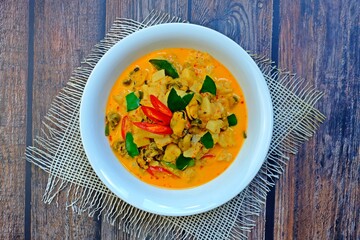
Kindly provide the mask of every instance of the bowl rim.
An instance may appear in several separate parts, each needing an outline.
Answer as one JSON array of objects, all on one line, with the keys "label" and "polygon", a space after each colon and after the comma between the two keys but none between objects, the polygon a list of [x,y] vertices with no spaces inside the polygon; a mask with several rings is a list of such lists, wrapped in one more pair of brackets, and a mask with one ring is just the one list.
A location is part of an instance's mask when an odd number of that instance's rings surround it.
[{"label": "bowl rim", "polygon": [[[270,92],[263,75],[256,63],[246,52],[241,46],[226,36],[212,29],[198,25],[187,23],[167,23],[153,26],[142,29],[127,36],[111,47],[100,59],[93,69],[85,86],[80,106],[80,132],[85,152],[88,159],[93,169],[102,182],[117,196],[129,204],[139,209],[152,213],[169,216],[183,216],[196,214],[208,211],[217,207],[227,202],[236,196],[248,186],[257,174],[266,159],[266,155],[269,149],[273,130],[273,110]],[[233,187],[232,192],[214,202],[200,206],[188,206],[187,209],[174,209],[168,206],[158,208],[154,207],[155,202],[145,205],[140,201],[134,201],[134,196],[130,194],[119,191],[118,186],[115,186],[113,181],[108,177],[106,172],[102,169],[94,155],[94,142],[90,143],[88,131],[89,127],[85,116],[89,115],[89,110],[86,106],[89,98],[89,90],[95,81],[99,81],[96,72],[102,70],[105,66],[107,62],[117,51],[121,50],[126,46],[139,38],[146,38],[160,32],[162,33],[166,32],[175,33],[174,28],[178,31],[194,31],[198,34],[203,33],[209,34],[213,37],[217,37],[232,47],[236,47],[236,50],[242,53],[245,60],[253,69],[253,74],[257,76],[256,80],[263,91],[262,102],[267,119],[261,122],[262,128],[267,129],[264,133],[261,143],[262,147],[256,154],[260,158],[255,167],[257,171],[252,171],[246,182],[239,187]],[[161,191],[165,191],[171,195],[180,196],[176,193],[180,193],[188,199],[197,189],[204,187],[202,186],[189,189],[182,189],[178,190],[168,189],[161,189]],[[157,186],[146,185],[155,192],[160,192]],[[123,167],[121,163],[118,164]],[[144,201],[149,199],[143,199]]]}]

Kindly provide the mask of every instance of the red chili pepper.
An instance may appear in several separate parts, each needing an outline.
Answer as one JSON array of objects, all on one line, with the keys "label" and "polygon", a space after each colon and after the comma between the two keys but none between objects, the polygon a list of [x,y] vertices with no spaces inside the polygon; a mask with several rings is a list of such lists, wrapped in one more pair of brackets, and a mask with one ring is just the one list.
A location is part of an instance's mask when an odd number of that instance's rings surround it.
[{"label": "red chili pepper", "polygon": [[171,121],[171,117],[168,116],[159,111],[158,111],[154,108],[149,107],[145,106],[141,106],[141,108],[145,115],[150,119],[156,123],[163,125],[169,125]]},{"label": "red chili pepper", "polygon": [[126,133],[127,131],[128,115],[127,115],[122,118],[121,127],[121,134],[123,139],[125,140]]},{"label": "red chili pepper", "polygon": [[144,130],[152,133],[164,135],[171,134],[173,133],[172,129],[168,126],[161,125],[157,124],[153,124],[145,122],[133,122],[134,125]]},{"label": "red chili pepper", "polygon": [[150,175],[154,176],[154,172],[161,172],[166,173],[173,176],[177,177],[179,177],[170,171],[160,166],[149,166],[147,170],[147,171]]},{"label": "red chili pepper", "polygon": [[150,100],[155,109],[168,116],[171,118],[173,114],[169,108],[159,100],[156,96],[152,95],[150,95]]},{"label": "red chili pepper", "polygon": [[205,156],[204,154],[202,158],[201,156],[201,159],[207,158],[211,158],[216,156],[212,154],[205,154]]},{"label": "red chili pepper", "polygon": [[155,176],[153,172],[150,168],[150,167],[147,169],[146,170],[151,176]]}]

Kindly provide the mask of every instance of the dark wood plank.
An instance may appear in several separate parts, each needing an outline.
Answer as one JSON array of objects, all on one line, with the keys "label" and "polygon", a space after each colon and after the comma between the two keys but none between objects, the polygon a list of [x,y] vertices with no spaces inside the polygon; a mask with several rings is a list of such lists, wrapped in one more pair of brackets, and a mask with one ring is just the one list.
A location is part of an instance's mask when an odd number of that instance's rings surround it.
[{"label": "dark wood plank", "polygon": [[[60,89],[65,85],[74,69],[80,65],[80,61],[89,53],[91,48],[103,37],[104,25],[103,13],[104,9],[103,1],[99,0],[87,1],[70,1],[35,1],[35,14],[34,59],[33,105],[33,136],[39,134],[42,119],[47,112],[53,99]],[[66,191],[61,193],[51,204],[46,205],[42,202],[42,198],[49,176],[37,167],[33,165],[32,174],[32,179],[31,190],[32,190],[31,229],[32,239],[93,239],[100,235],[100,227],[96,220],[89,217],[84,213],[80,216],[73,213],[71,209],[66,210]]]},{"label": "dark wood plank", "polygon": [[216,30],[224,34],[240,44],[243,48],[252,52],[270,57],[271,51],[272,17],[272,1],[260,1],[258,2],[237,0],[235,1],[220,1],[222,0],[210,1],[192,0],[190,22],[206,26]]},{"label": "dark wood plank", "polygon": [[173,1],[159,0],[139,1],[127,0],[116,0],[112,1],[107,1],[106,14],[106,28],[108,31],[114,20],[118,17],[133,19],[139,21],[144,20],[149,14],[152,10],[161,11],[165,12],[184,19],[188,18],[188,0],[175,0]]},{"label": "dark wood plank", "polygon": [[360,62],[359,58],[360,46],[360,30],[359,26],[360,12],[358,1],[354,0],[338,1],[326,1],[280,0],[280,21],[281,21],[279,58],[280,66],[297,73],[320,90],[324,91],[325,97],[316,105],[328,118],[313,138],[301,148],[298,154],[288,165],[285,173],[278,182],[276,196],[275,222],[274,239],[360,239],[360,147],[360,111],[359,107],[360,91]]},{"label": "dark wood plank", "polygon": [[0,212],[0,239],[24,239],[24,225],[25,193],[24,189],[25,183],[25,162],[23,158],[25,150],[26,138],[26,91],[28,68],[27,62],[28,54],[28,28],[27,30],[28,13],[27,2],[6,1],[0,4],[0,107]]},{"label": "dark wood plank", "polygon": [[[107,1],[106,14],[106,29],[109,30],[114,20],[119,17],[132,19],[140,21],[144,20],[149,14],[152,10],[162,11],[170,14],[176,16],[186,19],[188,15],[188,0],[177,0],[173,1],[159,0],[141,1],[121,0],[116,1]],[[115,226],[110,225],[107,221],[103,220],[102,225],[101,233],[102,239],[138,239],[133,237],[119,229]],[[144,239],[147,236],[143,236]]]},{"label": "dark wood plank", "polygon": [[[236,0],[238,1],[209,1],[193,0],[191,6],[191,22],[209,27],[218,31],[226,35],[238,43],[245,49],[257,54],[264,55],[270,58],[271,54],[272,18],[272,1],[265,1],[257,2]],[[249,239],[265,239],[265,220],[266,212],[264,207],[264,211],[257,217],[252,218],[255,220],[256,226],[248,235]]]}]

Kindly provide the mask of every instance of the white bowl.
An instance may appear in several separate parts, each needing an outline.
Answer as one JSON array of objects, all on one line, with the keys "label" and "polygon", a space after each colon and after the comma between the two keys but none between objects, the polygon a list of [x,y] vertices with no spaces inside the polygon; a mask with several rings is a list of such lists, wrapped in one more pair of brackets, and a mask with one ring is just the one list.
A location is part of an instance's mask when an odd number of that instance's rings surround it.
[{"label": "white bowl", "polygon": [[[143,29],[128,36],[116,44],[102,57],[93,70],[86,84],[81,102],[80,115],[80,130],[85,152],[94,170],[103,183],[118,197],[137,208],[153,213],[170,216],[180,216],[196,214],[210,210],[225,203],[240,193],[253,179],[261,167],[265,159],[271,140],[273,124],[273,115],[271,99],[267,85],[261,72],[250,56],[237,44],[225,36],[211,29],[192,24],[180,23],[172,23],[154,26]],[[180,190],[172,190],[155,187],[143,182],[126,170],[114,155],[104,134],[104,120],[106,104],[110,91],[118,77],[129,64],[144,55],[157,49],[170,48],[174,47],[191,48],[209,53],[228,68],[235,77],[242,88],[246,100],[248,113],[248,121],[247,138],[235,160],[226,171],[212,181],[195,188]]]}]

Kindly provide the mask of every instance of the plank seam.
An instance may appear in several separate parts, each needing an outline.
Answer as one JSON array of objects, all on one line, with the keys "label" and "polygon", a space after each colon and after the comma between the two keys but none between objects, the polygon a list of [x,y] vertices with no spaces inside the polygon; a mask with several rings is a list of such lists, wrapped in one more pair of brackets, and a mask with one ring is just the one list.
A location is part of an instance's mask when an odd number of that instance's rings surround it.
[{"label": "plank seam", "polygon": [[[26,145],[27,147],[32,145],[32,113],[33,91],[34,63],[34,31],[35,5],[34,0],[29,0],[28,21],[28,76],[26,88],[27,100],[26,105]],[[32,191],[31,193],[32,166],[30,162],[26,161],[25,168],[25,198],[24,221],[24,239],[31,239],[31,201]]]},{"label": "plank seam", "polygon": [[[271,58],[275,65],[278,66],[278,57],[279,39],[280,17],[280,0],[273,0],[273,4],[272,27],[271,50]],[[268,193],[266,197],[265,224],[265,239],[270,240],[274,239],[274,231],[275,217],[274,213],[275,205],[275,199],[276,185],[275,184],[271,190]],[[271,160],[268,161],[271,163]]]}]

